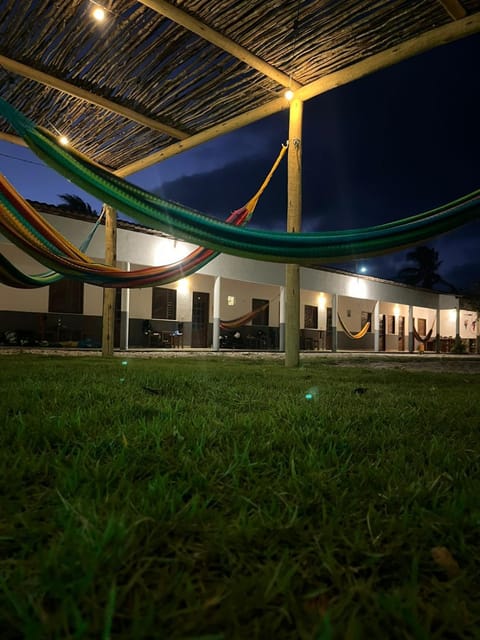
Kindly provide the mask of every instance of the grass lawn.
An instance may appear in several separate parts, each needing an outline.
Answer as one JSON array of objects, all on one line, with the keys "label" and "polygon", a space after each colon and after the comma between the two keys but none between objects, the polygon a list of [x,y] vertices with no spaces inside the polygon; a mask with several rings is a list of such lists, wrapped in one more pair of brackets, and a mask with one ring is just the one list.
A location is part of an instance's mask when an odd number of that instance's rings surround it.
[{"label": "grass lawn", "polygon": [[480,638],[480,374],[411,372],[358,365],[339,367],[324,359],[307,361],[298,370],[287,369],[279,362],[214,359],[115,359],[61,357],[20,354],[0,356],[0,627],[2,640],[18,639],[248,639],[447,639]]}]

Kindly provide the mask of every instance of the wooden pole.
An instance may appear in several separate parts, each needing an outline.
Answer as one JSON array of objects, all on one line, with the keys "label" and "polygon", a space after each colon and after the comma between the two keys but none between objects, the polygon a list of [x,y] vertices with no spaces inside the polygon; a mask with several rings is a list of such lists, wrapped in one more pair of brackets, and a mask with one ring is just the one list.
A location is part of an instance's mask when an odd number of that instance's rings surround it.
[{"label": "wooden pole", "polygon": [[[103,295],[102,350],[102,356],[113,356],[115,319],[115,305],[116,289],[112,288],[103,288]],[[104,205],[105,209],[105,264],[111,266],[116,266],[117,223],[117,215],[115,210],[109,205]]]},{"label": "wooden pole", "polygon": [[[302,169],[301,165],[302,143],[302,128],[303,102],[295,97],[290,104],[289,135],[287,193],[288,202],[287,207],[287,231],[293,233],[301,231],[302,195]],[[287,264],[285,275],[285,300],[286,308],[285,321],[285,367],[296,367],[299,363],[300,306],[300,275],[299,264]]]}]

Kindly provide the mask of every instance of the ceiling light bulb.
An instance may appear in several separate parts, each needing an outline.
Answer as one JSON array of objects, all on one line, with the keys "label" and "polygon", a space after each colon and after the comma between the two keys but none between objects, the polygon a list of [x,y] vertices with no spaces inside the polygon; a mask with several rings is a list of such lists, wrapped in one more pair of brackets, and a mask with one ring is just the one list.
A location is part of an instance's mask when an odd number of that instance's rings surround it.
[{"label": "ceiling light bulb", "polygon": [[105,11],[102,7],[98,6],[93,9],[92,14],[93,18],[99,22],[101,22],[105,19],[106,15]]},{"label": "ceiling light bulb", "polygon": [[289,101],[291,101],[292,100],[294,96],[294,92],[290,89],[287,89],[284,94],[284,97]]},{"label": "ceiling light bulb", "polygon": [[59,142],[62,146],[66,146],[69,144],[69,140],[68,139],[65,135],[61,135],[59,138]]}]

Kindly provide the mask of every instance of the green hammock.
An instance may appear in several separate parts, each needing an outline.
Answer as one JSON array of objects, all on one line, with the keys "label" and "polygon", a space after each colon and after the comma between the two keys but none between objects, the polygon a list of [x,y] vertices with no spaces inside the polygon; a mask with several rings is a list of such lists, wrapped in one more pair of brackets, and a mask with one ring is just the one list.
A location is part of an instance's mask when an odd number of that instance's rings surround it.
[{"label": "green hammock", "polygon": [[[123,271],[115,267],[95,263],[82,252],[89,244],[100,222],[101,216],[87,238],[78,249],[41,216],[13,187],[0,173],[0,229],[11,241],[40,262],[48,266],[52,266],[61,273],[52,272],[31,276],[22,273],[0,253],[0,283],[19,288],[32,288],[49,285],[65,276],[77,278],[94,285],[114,287],[141,287],[166,284],[187,276],[197,271],[218,255],[218,252],[202,247],[198,247],[182,260],[157,267],[148,267],[131,271]],[[258,201],[286,152],[286,146],[282,145],[281,151],[257,192],[243,207],[232,212],[227,219],[228,224],[243,225],[250,219]]]},{"label": "green hammock", "polygon": [[[53,270],[43,273],[32,275],[25,274],[15,267],[4,255],[0,253],[0,283],[16,288],[20,288],[27,289],[48,286],[64,278],[65,274]],[[6,225],[6,220],[9,213],[5,207],[4,197],[1,191],[2,182],[6,180],[0,174],[0,212],[3,214],[0,218],[0,228],[4,234],[15,242],[15,240],[10,234]],[[82,253],[87,250],[104,216],[104,209],[97,219],[93,227],[80,245],[79,249]],[[33,257],[39,257],[34,255]]]},{"label": "green hammock", "polygon": [[480,217],[480,189],[450,203],[429,211],[389,223],[358,229],[317,233],[289,233],[244,229],[230,225],[160,198],[121,179],[95,164],[73,149],[59,145],[52,135],[38,127],[6,101],[0,99],[0,112],[24,139],[31,149],[49,165],[88,192],[145,225],[161,230],[180,239],[193,242],[215,250],[249,258],[286,263],[310,264],[340,261],[345,258],[353,256],[360,258],[395,251],[448,231]]}]

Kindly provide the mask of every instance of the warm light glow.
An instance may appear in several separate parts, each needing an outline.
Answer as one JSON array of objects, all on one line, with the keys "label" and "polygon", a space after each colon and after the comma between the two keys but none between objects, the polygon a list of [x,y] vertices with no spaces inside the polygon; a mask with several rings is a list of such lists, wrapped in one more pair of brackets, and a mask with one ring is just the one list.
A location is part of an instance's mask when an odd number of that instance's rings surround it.
[{"label": "warm light glow", "polygon": [[290,89],[288,89],[284,92],[284,96],[286,100],[290,101],[292,100],[294,96],[294,92]]},{"label": "warm light glow", "polygon": [[152,252],[151,259],[153,264],[158,266],[172,263],[183,259],[195,247],[192,245],[188,245],[170,238],[156,238],[154,244],[152,241]]},{"label": "warm light glow", "polygon": [[105,10],[101,7],[99,6],[95,6],[95,7],[92,11],[92,16],[96,21],[101,22],[105,20],[106,14]]},{"label": "warm light glow", "polygon": [[236,297],[228,295],[230,296],[227,296],[227,305],[230,306],[234,306],[235,304],[235,298]]},{"label": "warm light glow", "polygon": [[399,317],[400,313],[400,309],[398,304],[397,303],[394,307],[394,315],[395,317]]},{"label": "warm light glow", "polygon": [[322,293],[320,293],[318,299],[318,305],[319,309],[323,311],[326,307],[326,302],[325,295]]},{"label": "warm light glow", "polygon": [[449,312],[449,317],[450,321],[456,321],[457,313],[456,309],[451,309]]},{"label": "warm light glow", "polygon": [[188,294],[189,290],[189,283],[187,278],[184,278],[178,281],[177,290],[178,294],[183,295]]},{"label": "warm light glow", "polygon": [[62,146],[66,146],[69,144],[69,140],[68,139],[65,135],[61,135],[59,138],[59,142]]},{"label": "warm light glow", "polygon": [[367,294],[367,281],[358,277],[353,278],[349,278],[347,285],[347,295],[354,297],[364,298],[368,297]]}]

